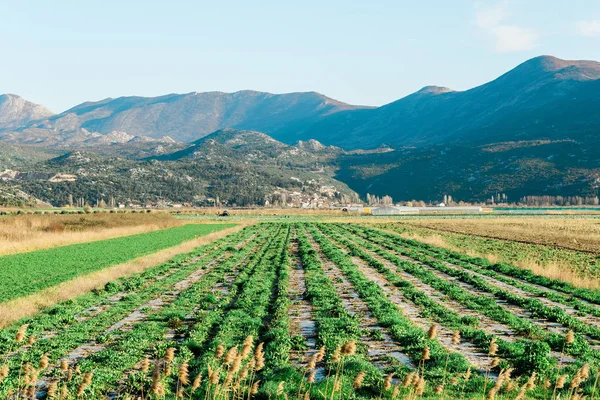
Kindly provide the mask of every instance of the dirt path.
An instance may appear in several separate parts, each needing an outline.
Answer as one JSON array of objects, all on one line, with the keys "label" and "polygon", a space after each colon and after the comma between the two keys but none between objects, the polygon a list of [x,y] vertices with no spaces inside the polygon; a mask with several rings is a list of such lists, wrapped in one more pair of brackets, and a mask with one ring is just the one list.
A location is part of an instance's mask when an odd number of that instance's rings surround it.
[{"label": "dirt path", "polygon": [[316,343],[317,341],[317,331],[315,322],[312,316],[313,310],[311,303],[305,299],[306,291],[305,273],[301,259],[298,253],[298,244],[297,240],[292,240],[289,250],[292,257],[293,266],[290,270],[289,279],[289,297],[292,302],[289,309],[290,331],[290,335],[300,335],[304,339],[305,349],[298,351],[291,351],[290,358],[292,365],[298,367],[306,367],[309,358],[318,351]]}]

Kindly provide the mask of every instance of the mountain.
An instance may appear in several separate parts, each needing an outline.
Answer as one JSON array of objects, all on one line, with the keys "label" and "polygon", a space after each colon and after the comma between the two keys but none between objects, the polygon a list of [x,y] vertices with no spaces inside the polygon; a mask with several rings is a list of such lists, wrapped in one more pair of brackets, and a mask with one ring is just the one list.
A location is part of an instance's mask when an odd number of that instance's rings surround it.
[{"label": "mountain", "polygon": [[[321,190],[350,197],[353,190],[361,194],[391,195],[396,199],[439,200],[445,193],[463,201],[484,200],[497,193],[506,193],[511,201],[527,195],[596,196],[600,188],[600,63],[593,61],[571,61],[543,55],[527,61],[494,80],[463,92],[439,86],[427,86],[415,93],[378,108],[351,106],[314,92],[277,95],[250,91],[176,94],[152,98],[126,97],[84,103],[58,115],[14,97],[3,97],[0,140],[18,143],[25,150],[0,152],[0,163],[10,170],[4,176],[24,192],[54,204],[63,203],[67,192],[90,199],[107,195],[126,201],[157,201],[162,198],[199,204],[217,196],[230,204],[257,204],[298,193],[320,196]],[[35,147],[72,154],[93,154],[99,158],[77,165],[73,158],[45,161],[52,153],[26,157],[22,153]],[[58,189],[47,191],[48,179]],[[70,174],[78,178],[74,181],[64,181]]]},{"label": "mountain", "polygon": [[570,139],[591,143],[598,143],[600,127],[600,63],[593,61],[570,61],[548,56],[542,56],[527,61],[493,81],[466,91],[455,91],[439,87],[428,87],[394,102],[375,109],[348,110],[325,116],[310,126],[299,131],[281,130],[273,134],[274,138],[288,142],[312,138],[347,149],[374,148],[384,144],[394,147],[448,144],[481,144],[508,141],[547,139],[551,140]]},{"label": "mountain", "polygon": [[233,93],[212,92],[202,93],[174,94],[151,98],[141,97],[122,97],[115,99],[111,98],[96,102],[87,102],[72,108],[62,113],[22,127],[10,136],[5,135],[5,139],[31,142],[33,138],[39,138],[38,143],[59,143],[86,142],[91,134],[109,135],[113,132],[121,132],[128,135],[155,138],[168,136],[178,141],[190,142],[222,128],[234,128],[259,131],[267,133],[309,121],[313,121],[326,115],[345,110],[357,109],[357,107],[334,100],[315,92],[279,94],[274,94],[252,91],[240,91]]},{"label": "mountain", "polygon": [[9,94],[2,94],[0,97],[0,130],[12,129],[21,127],[33,121],[50,117],[54,114],[44,107],[27,101],[17,95]]}]

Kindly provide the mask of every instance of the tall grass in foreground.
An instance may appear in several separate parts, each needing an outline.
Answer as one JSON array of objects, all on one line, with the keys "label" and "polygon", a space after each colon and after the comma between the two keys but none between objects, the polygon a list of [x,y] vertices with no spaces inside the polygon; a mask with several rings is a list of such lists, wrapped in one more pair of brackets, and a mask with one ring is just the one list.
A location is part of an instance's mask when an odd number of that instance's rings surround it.
[{"label": "tall grass in foreground", "polygon": [[[598,398],[599,372],[593,374],[589,364],[582,365],[572,376],[561,374],[554,383],[534,372],[530,376],[512,377],[513,368],[502,369],[495,379],[489,379],[490,390],[478,386],[465,390],[471,375],[470,367],[465,373],[450,377],[447,389],[444,381],[436,385],[426,381],[420,365],[418,370],[408,372],[403,378],[394,383],[394,373],[385,374],[377,384],[378,392],[362,392],[366,371],[360,371],[354,376],[345,375],[344,369],[357,350],[357,343],[351,341],[336,348],[327,357],[325,347],[310,358],[308,365],[310,373],[304,376],[301,382],[282,380],[269,385],[263,385],[269,378],[270,372],[263,374],[266,361],[262,342],[254,345],[254,337],[248,336],[243,342],[228,349],[219,344],[205,366],[195,371],[190,371],[188,353],[178,360],[175,347],[167,348],[161,357],[153,360],[148,357],[143,358],[132,373],[136,375],[137,387],[125,394],[125,387],[116,387],[113,393],[119,393],[117,399],[139,400],[186,399],[221,400],[286,399],[308,400],[313,399],[331,400],[376,398],[381,399],[476,399],[489,400],[502,399],[509,400],[542,399],[551,400],[566,399],[577,400]],[[7,364],[0,364],[0,386],[8,384],[8,399],[55,399],[64,400],[105,398],[104,394],[100,395],[93,390],[94,371],[85,371],[76,364],[64,359],[51,371],[48,355],[44,353],[37,364],[20,362],[17,379],[7,380],[10,371]],[[328,358],[328,376],[317,381],[315,377],[315,365]],[[23,325],[16,334],[14,341],[16,345],[32,339],[27,333],[28,325]],[[428,353],[425,347],[422,357],[423,361],[427,361]],[[432,327],[428,335],[435,337],[436,328]],[[50,372],[44,382],[40,380],[44,372]],[[489,353],[495,353],[493,341]],[[585,383],[590,384],[584,393],[584,387]]]}]

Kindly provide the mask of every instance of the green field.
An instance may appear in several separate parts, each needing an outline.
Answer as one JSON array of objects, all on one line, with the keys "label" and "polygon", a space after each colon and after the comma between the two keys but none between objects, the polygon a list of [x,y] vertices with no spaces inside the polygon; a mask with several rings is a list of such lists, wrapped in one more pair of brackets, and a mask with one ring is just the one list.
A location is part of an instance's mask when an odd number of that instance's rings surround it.
[{"label": "green field", "polygon": [[372,228],[350,223],[280,222],[257,224],[137,274],[110,282],[103,288],[52,307],[0,331],[0,357],[7,366],[7,375],[0,387],[0,398],[20,387],[44,399],[51,386],[66,387],[67,399],[141,398],[146,399],[435,399],[570,399],[575,394],[597,399],[600,362],[600,291],[581,288],[502,263],[497,264]]},{"label": "green field", "polygon": [[189,240],[232,226],[232,224],[188,224],[182,226],[146,233],[104,240],[58,247],[54,248],[0,257],[0,302],[24,296],[85,274],[115,265],[177,245]]}]

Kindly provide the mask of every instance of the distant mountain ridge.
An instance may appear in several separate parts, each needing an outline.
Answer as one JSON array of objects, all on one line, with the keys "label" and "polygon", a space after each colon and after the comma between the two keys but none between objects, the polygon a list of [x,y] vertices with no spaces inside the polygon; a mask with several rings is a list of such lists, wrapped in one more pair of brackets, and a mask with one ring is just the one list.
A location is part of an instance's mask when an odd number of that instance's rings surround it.
[{"label": "distant mountain ridge", "polygon": [[75,142],[85,142],[89,133],[106,135],[115,132],[123,132],[132,136],[148,137],[157,139],[167,136],[182,142],[190,142],[219,129],[232,128],[270,132],[275,131],[302,121],[312,121],[331,113],[358,108],[332,99],[315,92],[276,94],[246,90],[233,93],[214,92],[178,94],[173,94],[156,97],[122,97],[114,99],[110,98],[95,102],[86,102],[59,114],[27,124],[4,138],[19,142],[31,142],[31,138],[39,138],[38,143],[61,144],[68,145]]},{"label": "distant mountain ridge", "polygon": [[359,148],[373,148],[385,144],[393,147],[412,146],[425,146],[434,144],[473,143],[481,144],[513,140],[556,139],[597,140],[600,129],[600,63],[593,61],[568,61],[549,56],[541,56],[527,61],[493,81],[462,92],[444,88],[428,87],[394,102],[375,109],[346,111],[327,116],[300,131],[292,132],[286,131],[276,132],[273,137],[287,142],[311,138],[348,149]]},{"label": "distant mountain ridge", "polygon": [[[12,95],[0,96],[0,139],[21,146],[14,157],[11,150],[0,153],[0,162],[10,169],[23,165],[27,168],[37,159],[44,159],[44,154],[23,158],[28,149],[43,149],[55,154],[76,150],[88,151],[103,157],[94,166],[107,162],[105,157],[116,157],[123,168],[110,171],[132,177],[141,163],[150,165],[153,173],[162,173],[153,162],[176,174],[184,171],[199,178],[193,185],[181,181],[187,194],[200,190],[210,195],[217,192],[234,198],[235,173],[246,176],[249,182],[264,184],[266,189],[246,196],[244,201],[255,201],[269,191],[274,191],[300,172],[305,173],[304,188],[309,187],[314,176],[320,177],[323,186],[349,187],[364,196],[367,192],[378,195],[391,194],[394,198],[436,200],[448,193],[458,199],[480,201],[498,193],[506,193],[512,201],[526,195],[594,196],[600,194],[600,62],[563,60],[549,56],[539,56],[523,63],[492,81],[466,91],[457,91],[441,86],[429,86],[389,104],[377,108],[348,105],[315,92],[278,94],[249,91],[175,94],[157,97],[124,97],[84,103],[56,115],[44,108]],[[277,177],[280,168],[291,168],[285,181]],[[43,193],[44,186],[39,182],[33,193]],[[130,184],[122,177],[123,188]],[[89,186],[81,186],[82,194]],[[160,186],[155,180],[153,190]]]},{"label": "distant mountain ridge", "polygon": [[278,140],[289,144],[314,139],[326,145],[332,145],[348,149],[373,149],[383,145],[394,147],[468,143],[484,144],[502,141],[547,139],[551,140],[572,139],[586,142],[596,141],[600,123],[600,62],[563,60],[550,56],[540,56],[525,62],[492,81],[466,91],[458,91],[438,86],[430,86],[378,108],[350,105],[314,92],[275,94],[247,90],[231,93],[215,92],[176,94],[154,97],[123,97],[83,103],[55,116],[42,107],[27,103],[20,107],[0,107],[0,138],[13,142],[67,147],[76,144],[95,145],[99,142],[118,142],[124,136],[156,139],[168,137],[180,142],[191,142],[220,129],[228,128],[263,132]]}]

